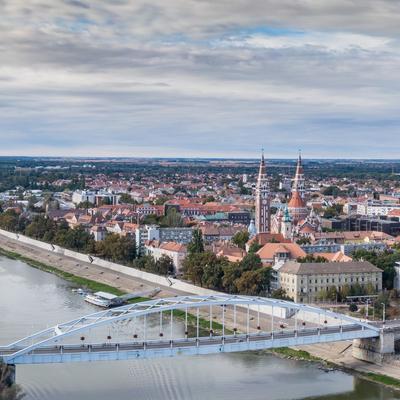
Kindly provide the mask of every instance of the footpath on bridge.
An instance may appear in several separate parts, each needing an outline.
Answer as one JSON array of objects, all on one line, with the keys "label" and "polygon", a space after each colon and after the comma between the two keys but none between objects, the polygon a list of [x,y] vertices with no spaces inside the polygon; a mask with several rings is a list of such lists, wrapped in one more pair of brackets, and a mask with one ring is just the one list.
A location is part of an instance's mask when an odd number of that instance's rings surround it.
[{"label": "footpath on bridge", "polygon": [[[67,256],[54,253],[26,243],[22,243],[17,240],[10,238],[0,234],[0,247],[6,251],[10,252],[14,252],[22,256],[75,275],[84,278],[108,285],[127,292],[150,290],[160,286],[161,291],[156,297],[165,297],[179,295],[189,293],[174,289],[167,284],[164,286],[129,276],[122,273],[106,269],[92,264],[88,262],[78,261]],[[300,348],[305,350],[314,356],[341,366],[363,372],[368,372],[387,375],[400,380],[400,371],[399,364],[386,364],[379,366],[356,360],[351,355],[351,346],[349,349],[349,343],[332,343],[327,345],[322,344],[310,346],[304,346]],[[225,322],[229,325],[229,319]],[[240,330],[240,323],[238,327]]]}]

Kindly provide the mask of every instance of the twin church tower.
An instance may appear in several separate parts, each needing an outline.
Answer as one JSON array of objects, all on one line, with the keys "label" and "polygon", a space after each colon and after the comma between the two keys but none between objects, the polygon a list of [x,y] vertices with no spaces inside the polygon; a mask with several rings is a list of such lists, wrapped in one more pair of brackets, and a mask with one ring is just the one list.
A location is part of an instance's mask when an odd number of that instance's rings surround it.
[{"label": "twin church tower", "polygon": [[[292,225],[296,224],[308,216],[308,211],[304,200],[305,192],[304,175],[301,156],[299,153],[297,162],[296,173],[293,181],[291,198],[284,212],[280,209],[274,216],[274,220],[272,220],[271,211],[271,193],[269,180],[266,174],[266,169],[264,153],[262,154],[256,188],[255,213],[255,227],[256,233],[284,233],[284,237],[292,234]],[[286,232],[281,232],[282,228]],[[282,222],[285,225],[281,226]]]}]

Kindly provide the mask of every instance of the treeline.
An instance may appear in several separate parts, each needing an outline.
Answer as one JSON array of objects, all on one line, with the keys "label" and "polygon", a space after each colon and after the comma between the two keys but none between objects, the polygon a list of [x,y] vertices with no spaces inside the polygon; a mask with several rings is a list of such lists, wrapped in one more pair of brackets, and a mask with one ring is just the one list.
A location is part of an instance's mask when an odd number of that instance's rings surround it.
[{"label": "treeline", "polygon": [[91,234],[86,231],[81,225],[71,229],[65,221],[56,222],[42,215],[36,215],[30,220],[17,214],[12,210],[4,213],[0,214],[0,228],[11,231],[23,234],[32,238],[53,244],[76,251],[94,255],[115,262],[133,266],[136,255],[136,244],[134,239],[128,236],[121,236],[114,234],[110,234],[102,241],[96,242]]},{"label": "treeline", "polygon": [[213,253],[204,250],[204,246],[200,230],[194,231],[192,242],[188,245],[188,255],[184,261],[183,266],[183,274],[184,278],[199,286],[234,294],[255,295],[266,295],[270,292],[271,274],[271,269],[263,267],[260,257],[253,252],[249,252],[240,262],[230,262],[224,257],[218,257]]},{"label": "treeline", "polygon": [[323,290],[318,292],[317,296],[318,300],[323,301],[328,301],[339,302],[346,301],[346,297],[353,296],[376,295],[376,289],[372,283],[368,283],[367,285],[361,285],[358,283],[356,283],[352,285],[344,285],[340,291],[334,286],[329,287],[328,290]]},{"label": "treeline", "polygon": [[368,261],[372,264],[383,270],[382,281],[383,288],[390,290],[393,289],[394,279],[396,275],[395,266],[396,262],[400,261],[400,251],[397,247],[393,249],[388,250],[377,252],[379,251],[369,251],[361,249],[355,251],[352,255],[353,259],[359,261]]}]

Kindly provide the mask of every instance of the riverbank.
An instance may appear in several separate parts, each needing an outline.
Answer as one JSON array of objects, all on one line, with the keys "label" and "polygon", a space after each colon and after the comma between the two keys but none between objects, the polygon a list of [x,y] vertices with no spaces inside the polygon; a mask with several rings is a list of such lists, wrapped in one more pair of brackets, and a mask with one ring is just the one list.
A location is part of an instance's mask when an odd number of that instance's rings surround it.
[{"label": "riverbank", "polygon": [[[148,282],[113,271],[83,262],[79,262],[66,256],[52,253],[17,241],[0,235],[0,252],[6,256],[23,261],[34,267],[57,275],[80,286],[84,286],[94,291],[101,290],[107,291],[118,295],[123,293],[135,291],[152,290],[156,286]],[[352,358],[349,343],[333,343],[325,345],[304,346],[298,349],[293,349],[283,350],[287,357],[290,350],[290,357],[309,361],[331,363],[337,367],[377,383],[384,384],[396,389],[400,389],[400,367],[388,365],[380,366],[366,363]],[[177,295],[187,294],[168,287],[162,287],[158,297],[169,297]],[[216,330],[220,329],[220,325],[217,321],[213,321],[213,326]],[[205,320],[202,324],[206,330],[209,322]],[[229,323],[229,318],[224,322]],[[280,356],[286,356],[281,352]]]},{"label": "riverbank", "polygon": [[[322,358],[312,354],[306,350],[290,348],[279,348],[271,350],[267,352],[273,354],[277,357],[320,364],[322,369],[329,373],[332,370],[340,370],[349,373],[365,380],[383,385],[389,388],[400,392],[400,380],[378,372],[374,372],[362,371],[360,367],[353,367],[349,364],[344,365],[343,363],[339,363]],[[376,371],[379,371],[380,366],[378,366]]]}]

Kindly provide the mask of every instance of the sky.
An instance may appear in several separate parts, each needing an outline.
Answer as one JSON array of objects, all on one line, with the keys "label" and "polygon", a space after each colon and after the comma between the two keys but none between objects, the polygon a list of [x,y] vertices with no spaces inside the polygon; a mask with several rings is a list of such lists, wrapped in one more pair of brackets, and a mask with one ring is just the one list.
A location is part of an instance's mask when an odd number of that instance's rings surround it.
[{"label": "sky", "polygon": [[52,156],[191,157],[257,157],[263,146],[267,158],[295,158],[300,148],[304,158],[400,158],[400,0],[98,0],[0,0],[0,155]]}]

